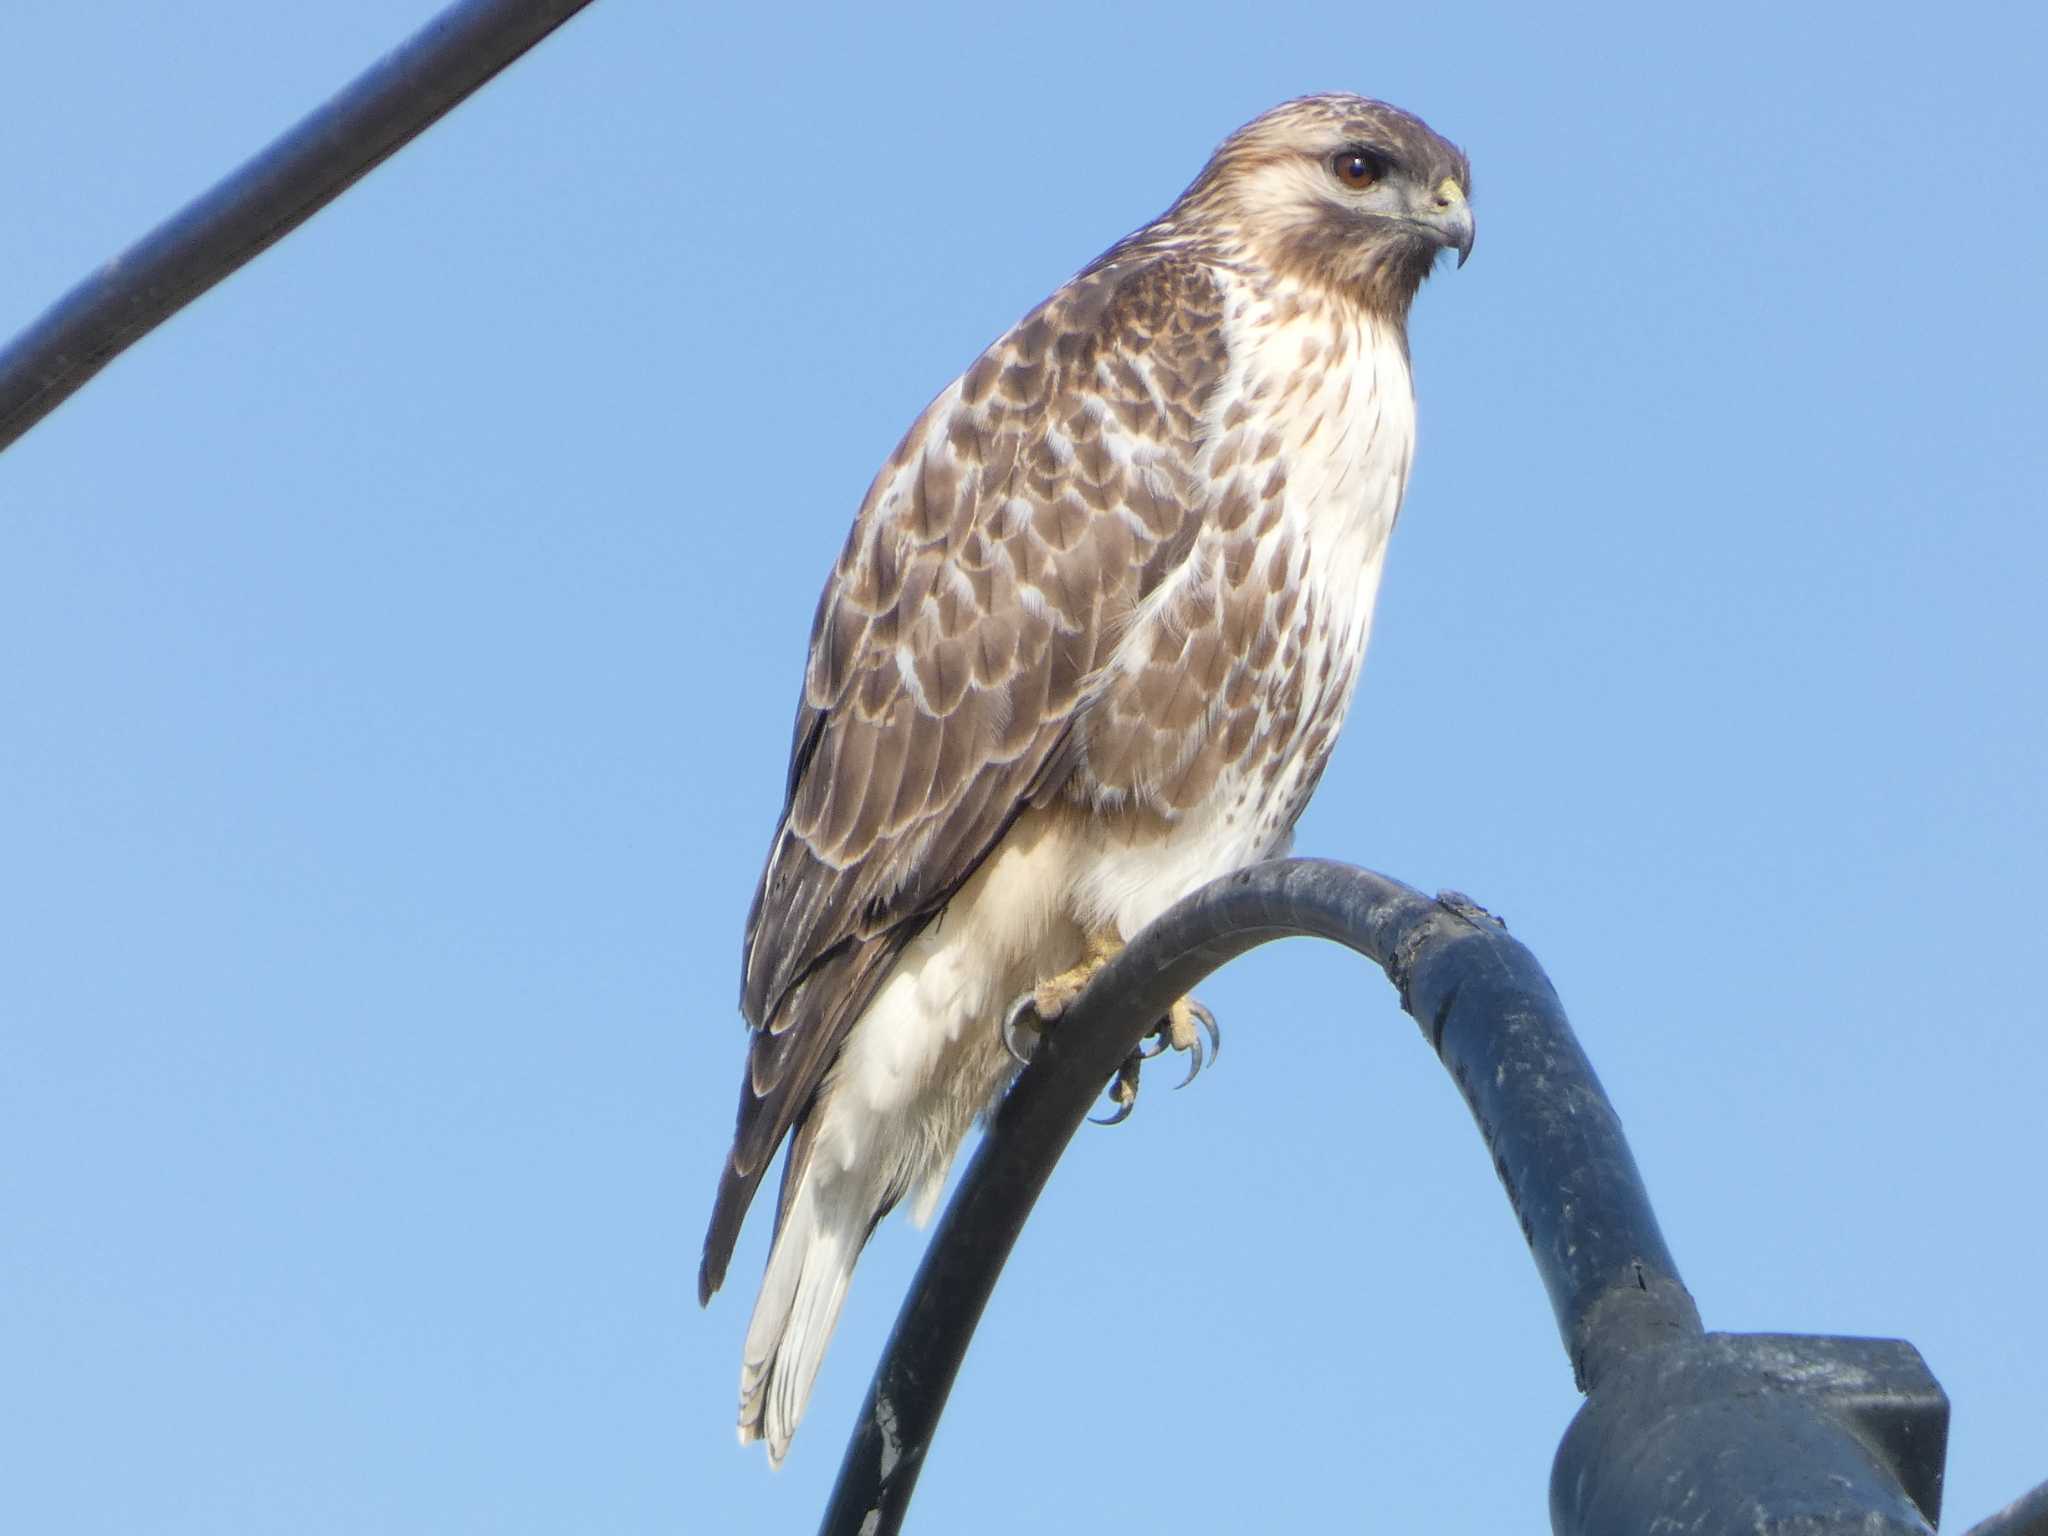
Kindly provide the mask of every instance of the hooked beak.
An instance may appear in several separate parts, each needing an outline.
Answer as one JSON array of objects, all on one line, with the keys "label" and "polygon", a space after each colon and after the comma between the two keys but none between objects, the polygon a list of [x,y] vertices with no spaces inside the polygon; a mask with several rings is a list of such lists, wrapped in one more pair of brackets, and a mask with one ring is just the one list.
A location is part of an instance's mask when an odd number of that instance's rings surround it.
[{"label": "hooked beak", "polygon": [[1415,221],[1430,231],[1443,247],[1457,251],[1459,268],[1466,263],[1474,242],[1474,222],[1464,189],[1454,177],[1445,177],[1429,195],[1427,202],[1415,213]]}]

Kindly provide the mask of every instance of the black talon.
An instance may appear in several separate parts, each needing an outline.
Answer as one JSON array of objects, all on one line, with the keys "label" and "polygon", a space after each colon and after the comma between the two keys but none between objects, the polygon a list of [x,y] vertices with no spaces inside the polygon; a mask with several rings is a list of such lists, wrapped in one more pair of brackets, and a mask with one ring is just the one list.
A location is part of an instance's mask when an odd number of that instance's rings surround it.
[{"label": "black talon", "polygon": [[1128,1118],[1134,1106],[1134,1099],[1121,1105],[1115,1112],[1108,1116],[1089,1116],[1090,1123],[1102,1126],[1117,1126]]},{"label": "black talon", "polygon": [[1139,1084],[1139,1053],[1133,1052],[1120,1066],[1109,1092],[1110,1097],[1119,1105],[1116,1111],[1108,1117],[1089,1116],[1091,1123],[1107,1126],[1118,1125],[1128,1118],[1134,1108]]},{"label": "black talon", "polygon": [[[1172,1044],[1171,1016],[1162,1020],[1126,1058],[1107,1092],[1117,1107],[1111,1115],[1088,1117],[1096,1125],[1116,1125],[1128,1118],[1134,1108],[1141,1064],[1165,1052]],[[1189,1014],[1200,1028],[1188,1046],[1189,1065],[1186,1075],[1174,1088],[1184,1088],[1220,1054],[1220,1029],[1211,1011],[1193,999],[1186,1000]],[[1011,1029],[1029,1001],[1027,997],[1014,1006],[1005,1022],[1005,1043],[1009,1045]],[[1205,1034],[1209,1041],[1206,1053],[1202,1042]]]},{"label": "black talon", "polygon": [[[1001,1037],[1006,1050],[1020,1066],[1028,1066],[1032,1058],[1017,1045],[1016,1036],[1020,1022],[1026,1012],[1036,1013],[1035,1002],[1031,994],[1027,992],[1015,1002],[1005,1015],[1001,1028]],[[1032,1032],[1035,1036],[1040,1033],[1035,1027]]]}]

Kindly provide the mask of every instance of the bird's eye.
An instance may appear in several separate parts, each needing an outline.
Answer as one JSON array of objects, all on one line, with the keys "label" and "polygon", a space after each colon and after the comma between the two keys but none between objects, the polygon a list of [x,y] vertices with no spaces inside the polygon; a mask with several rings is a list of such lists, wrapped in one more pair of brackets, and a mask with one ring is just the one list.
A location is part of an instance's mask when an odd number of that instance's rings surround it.
[{"label": "bird's eye", "polygon": [[1360,149],[1344,149],[1333,156],[1331,163],[1332,172],[1345,187],[1354,190],[1365,190],[1377,183],[1384,173],[1383,162],[1376,156]]}]

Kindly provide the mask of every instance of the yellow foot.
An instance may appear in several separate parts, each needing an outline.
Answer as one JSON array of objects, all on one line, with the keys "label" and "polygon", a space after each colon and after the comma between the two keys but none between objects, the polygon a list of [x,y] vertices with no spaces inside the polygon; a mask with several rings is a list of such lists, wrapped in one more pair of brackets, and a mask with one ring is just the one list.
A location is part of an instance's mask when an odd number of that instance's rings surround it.
[{"label": "yellow foot", "polygon": [[1189,1069],[1175,1089],[1186,1087],[1206,1065],[1202,1036],[1206,1032],[1209,1042],[1206,1060],[1212,1063],[1220,1053],[1220,1030],[1211,1011],[1191,996],[1178,999],[1147,1037],[1149,1045],[1141,1044],[1122,1064],[1106,1092],[1117,1108],[1107,1117],[1090,1117],[1098,1124],[1115,1125],[1127,1118],[1135,1106],[1141,1063],[1170,1049],[1188,1053]]},{"label": "yellow foot", "polygon": [[1078,964],[1037,985],[1030,995],[1031,1007],[1041,1025],[1052,1023],[1063,1015],[1099,970],[1123,948],[1123,941],[1112,932],[1104,931],[1088,937],[1084,945],[1083,957]]},{"label": "yellow foot", "polygon": [[[1169,1049],[1189,1053],[1189,1070],[1178,1088],[1192,1081],[1205,1064],[1202,1035],[1209,1036],[1208,1061],[1220,1053],[1220,1032],[1211,1011],[1190,996],[1177,1000],[1147,1037],[1148,1045],[1142,1045],[1122,1063],[1106,1091],[1116,1108],[1109,1116],[1097,1119],[1096,1123],[1116,1124],[1127,1118],[1135,1104],[1142,1062]],[[1080,963],[1043,982],[1016,1000],[1005,1016],[1002,1032],[1006,1047],[1020,1063],[1029,1061],[1029,1052],[1019,1046],[1017,1035],[1021,1025],[1037,1035],[1063,1015],[1100,969],[1123,948],[1122,940],[1110,931],[1088,936]]]},{"label": "yellow foot", "polygon": [[1028,1030],[1035,1040],[1045,1028],[1063,1015],[1097,972],[1124,947],[1120,938],[1107,929],[1087,936],[1081,961],[1074,966],[1042,982],[1019,997],[1010,1006],[1003,1019],[1002,1036],[1007,1050],[1021,1064],[1027,1064],[1032,1051],[1019,1044],[1019,1030]]}]

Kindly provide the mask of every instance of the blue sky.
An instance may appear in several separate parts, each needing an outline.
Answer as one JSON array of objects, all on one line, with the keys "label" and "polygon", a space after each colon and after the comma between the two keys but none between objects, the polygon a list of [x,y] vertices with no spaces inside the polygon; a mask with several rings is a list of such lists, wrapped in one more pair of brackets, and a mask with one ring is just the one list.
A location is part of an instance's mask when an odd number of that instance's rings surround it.
[{"label": "blue sky", "polygon": [[[1352,88],[1412,107],[1471,152],[1480,238],[1470,265],[1427,286],[1413,324],[1422,445],[1355,714],[1298,845],[1483,900],[1544,960],[1628,1125],[1672,1247],[1711,1327],[1909,1336],[1955,1399],[1948,1510],[1958,1529],[2048,1475],[2042,864],[2048,850],[2042,272],[2048,269],[2038,11],[2015,6],[1614,8],[1069,5],[731,14],[604,0],[297,234],[143,342],[0,461],[0,1435],[0,1526],[83,1532],[792,1531],[812,1525],[922,1237],[892,1220],[872,1243],[792,1460],[776,1475],[731,1439],[739,1344],[767,1236],[757,1220],[709,1312],[694,1305],[695,1256],[736,1097],[738,934],[774,815],[809,610],[866,480],[920,405],[1072,269],[1164,206],[1227,130],[1290,94]],[[1229,1037],[1217,1071],[1074,1145],[998,1290],[924,1477],[912,1529],[951,1529],[1542,1528],[1550,1456],[1577,1402],[1541,1291],[1470,1121],[1376,973],[1300,942],[1248,957],[1203,989]],[[15,0],[0,31],[0,331],[11,335],[75,280],[280,131],[431,13],[426,3],[144,5]]]}]

